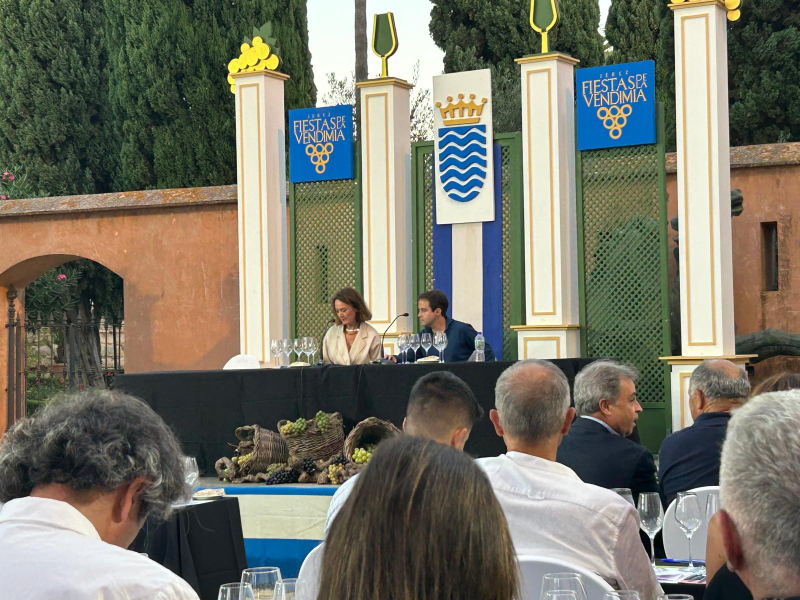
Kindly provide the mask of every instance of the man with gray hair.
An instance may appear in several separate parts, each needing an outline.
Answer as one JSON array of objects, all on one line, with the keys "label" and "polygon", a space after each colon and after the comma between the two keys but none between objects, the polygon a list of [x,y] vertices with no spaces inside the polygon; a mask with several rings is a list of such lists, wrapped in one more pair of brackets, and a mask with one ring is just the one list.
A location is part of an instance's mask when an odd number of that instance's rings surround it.
[{"label": "man with gray hair", "polygon": [[57,399],[38,413],[17,423],[0,441],[0,502],[7,502],[0,511],[0,588],[18,600],[52,598],[71,600],[90,598],[137,600],[198,600],[198,596],[184,580],[141,554],[127,550],[148,517],[165,520],[171,512],[173,503],[187,496],[181,447],[171,430],[151,408],[140,400],[116,392],[89,390]]},{"label": "man with gray hair", "polygon": [[640,374],[634,367],[610,360],[598,360],[583,368],[576,376],[574,385],[575,405],[579,417],[572,425],[558,451],[558,462],[573,469],[583,481],[609,489],[620,488],[630,488],[635,503],[640,493],[659,492],[653,455],[645,447],[626,438],[633,430],[642,409],[638,401],[635,382]]},{"label": "man with gray hair", "polygon": [[489,414],[498,436],[502,436],[508,452],[498,457],[478,459],[477,463],[485,472],[503,509],[517,553],[542,555],[576,564],[596,573],[618,588],[638,591],[642,600],[656,600],[662,592],[638,534],[639,526],[636,510],[616,493],[583,482],[571,469],[555,462],[558,447],[574,416],[574,409],[570,408],[569,384],[564,374],[550,362],[532,359],[515,363],[500,375],[495,388],[495,408]]},{"label": "man with gray hair", "polygon": [[722,508],[719,512],[719,524],[728,567],[738,574],[755,599],[800,597],[800,466],[800,390],[762,394],[752,399],[731,416],[722,452],[720,478]]},{"label": "man with gray hair", "polygon": [[659,453],[659,475],[662,497],[666,507],[681,492],[705,486],[715,486],[719,484],[720,454],[732,413],[744,404],[749,394],[750,386],[746,372],[734,363],[721,359],[703,361],[692,373],[689,386],[689,407],[694,424],[672,434],[663,440]]}]

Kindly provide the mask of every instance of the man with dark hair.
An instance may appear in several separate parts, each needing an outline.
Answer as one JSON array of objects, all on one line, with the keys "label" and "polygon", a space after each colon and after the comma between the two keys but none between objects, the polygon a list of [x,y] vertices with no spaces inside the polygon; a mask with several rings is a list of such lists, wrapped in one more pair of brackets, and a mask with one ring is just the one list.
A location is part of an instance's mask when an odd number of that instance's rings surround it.
[{"label": "man with dark hair", "polygon": [[94,598],[136,600],[197,600],[197,594],[185,581],[151,559],[125,549],[132,543],[147,517],[160,521],[169,517],[174,503],[190,494],[185,482],[183,455],[178,440],[161,418],[145,402],[118,392],[91,390],[57,399],[33,416],[23,419],[7,432],[0,444],[0,502],[7,502],[0,511],[0,596],[22,599],[56,598],[65,599]]},{"label": "man with dark hair", "polygon": [[[449,372],[437,371],[421,377],[412,388],[403,425],[404,434],[428,439],[462,450],[474,425],[484,416],[484,411],[477,401],[469,386],[460,378]],[[334,519],[348,497],[358,477],[357,474],[344,483],[335,493],[328,508],[325,529],[326,534]]]},{"label": "man with dark hair", "polygon": [[[475,349],[474,345],[477,332],[470,324],[454,320],[446,314],[450,304],[447,297],[441,290],[432,290],[421,293],[418,297],[418,317],[423,328],[419,334],[427,333],[433,335],[438,332],[445,332],[447,336],[447,346],[443,353],[445,362],[462,362],[468,360]],[[495,360],[495,354],[487,341],[485,348],[485,357],[487,361]],[[432,347],[427,354],[431,355],[439,356],[439,350]],[[419,349],[416,357],[421,358],[426,355],[425,350]]]}]

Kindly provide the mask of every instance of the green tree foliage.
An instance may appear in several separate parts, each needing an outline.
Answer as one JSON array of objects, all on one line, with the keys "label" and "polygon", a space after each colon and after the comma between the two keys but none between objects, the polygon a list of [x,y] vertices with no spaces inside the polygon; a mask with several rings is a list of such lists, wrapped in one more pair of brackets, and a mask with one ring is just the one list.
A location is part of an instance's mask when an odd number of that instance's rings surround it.
[{"label": "green tree foliage", "polygon": [[666,0],[612,0],[605,25],[605,36],[612,50],[607,56],[607,63],[614,64],[647,60],[656,60],[658,53],[658,41],[660,26],[661,7],[665,4]]},{"label": "green tree foliage", "polygon": [[[529,22],[530,1],[514,0],[432,0],[433,6],[429,30],[436,44],[445,52],[444,63],[446,72],[458,71],[456,48],[471,50],[477,58],[489,65],[500,66],[522,56],[539,52],[541,46],[539,37],[531,28]],[[559,21],[549,36],[550,50],[570,55],[581,60],[581,67],[596,66],[603,63],[603,40],[598,31],[600,15],[598,0],[558,0]]]},{"label": "green tree foliage", "polygon": [[24,165],[31,187],[40,195],[64,195],[108,191],[109,169],[114,162],[108,160],[109,148],[103,131],[102,116],[107,85],[106,56],[101,35],[104,17],[102,0],[0,0],[0,165]]},{"label": "green tree foliage", "polygon": [[273,35],[278,41],[283,71],[292,76],[285,86],[287,109],[312,106],[316,101],[308,44],[306,2],[301,0],[219,2],[212,0],[106,0],[107,23],[106,38],[111,68],[109,81],[114,137],[119,140],[120,167],[115,178],[115,188],[119,190],[228,184],[235,182],[235,108],[233,98],[224,80],[228,62],[235,56],[244,36],[268,21],[274,23]]}]

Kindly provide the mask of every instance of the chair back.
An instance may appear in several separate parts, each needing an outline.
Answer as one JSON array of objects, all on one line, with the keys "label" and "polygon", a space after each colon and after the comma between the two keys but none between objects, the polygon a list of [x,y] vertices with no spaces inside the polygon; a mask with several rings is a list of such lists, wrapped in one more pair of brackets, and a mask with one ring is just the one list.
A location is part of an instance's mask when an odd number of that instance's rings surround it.
[{"label": "chair back", "polygon": [[603,600],[605,592],[613,590],[612,586],[597,574],[583,567],[564,561],[547,557],[534,555],[519,555],[521,600],[540,600],[542,581],[545,575],[552,573],[572,572],[581,575],[586,589],[588,600]]},{"label": "chair back", "polygon": [[[689,543],[687,537],[681,529],[675,517],[677,498],[670,503],[665,513],[663,528],[663,540],[665,553],[668,558],[689,559]],[[706,486],[689,490],[687,490],[696,494],[701,514],[701,525],[694,533],[692,537],[692,558],[696,560],[705,560],[707,533],[707,523],[705,519],[706,502],[709,495],[714,494],[719,495],[719,486]]]},{"label": "chair back", "polygon": [[297,583],[295,596],[295,600],[316,600],[319,593],[321,578],[324,547],[324,542],[322,542],[310,552],[302,563],[297,579]]}]

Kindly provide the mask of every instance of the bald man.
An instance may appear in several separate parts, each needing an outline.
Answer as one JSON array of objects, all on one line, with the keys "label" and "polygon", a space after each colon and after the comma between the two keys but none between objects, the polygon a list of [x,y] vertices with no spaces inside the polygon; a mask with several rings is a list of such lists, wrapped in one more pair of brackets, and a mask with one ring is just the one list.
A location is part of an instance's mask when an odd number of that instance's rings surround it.
[{"label": "bald man", "polygon": [[744,404],[750,392],[750,384],[746,373],[742,368],[727,360],[718,359],[704,361],[692,373],[689,389],[689,402],[693,425],[669,435],[662,443],[659,453],[659,477],[662,500],[666,506],[681,492],[699,487],[719,485],[719,476],[721,451],[732,412]]}]

